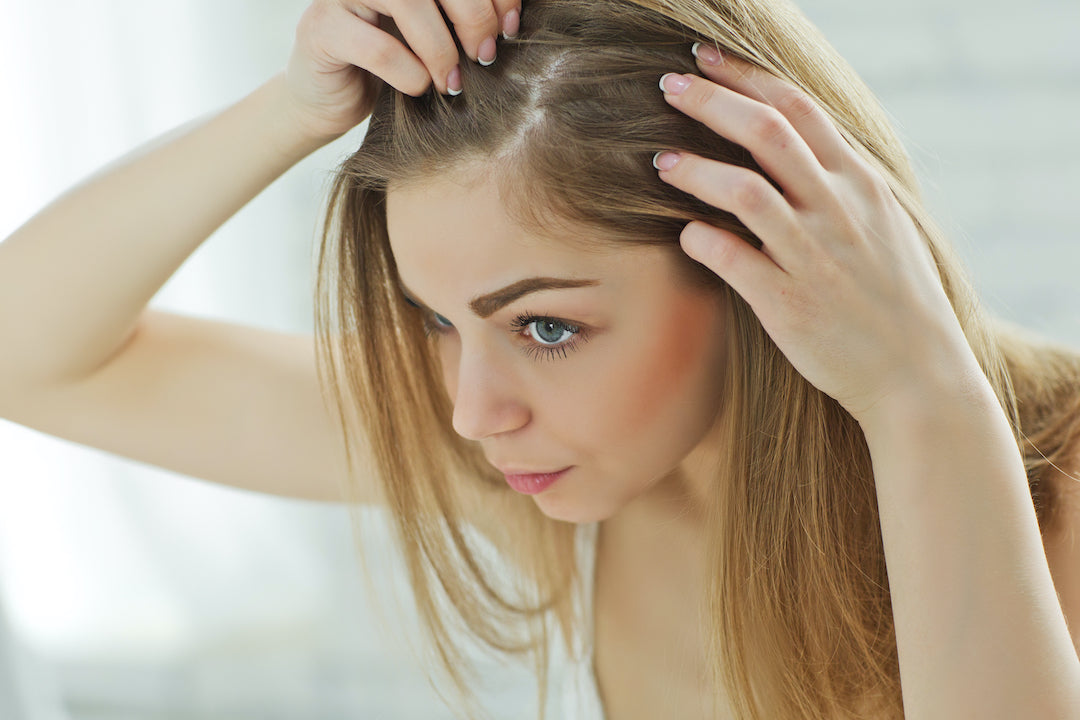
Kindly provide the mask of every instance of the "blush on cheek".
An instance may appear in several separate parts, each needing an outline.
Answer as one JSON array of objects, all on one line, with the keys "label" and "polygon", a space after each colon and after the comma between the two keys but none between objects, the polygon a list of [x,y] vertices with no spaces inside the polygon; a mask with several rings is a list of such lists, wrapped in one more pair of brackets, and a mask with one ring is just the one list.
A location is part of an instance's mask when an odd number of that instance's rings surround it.
[{"label": "blush on cheek", "polygon": [[705,298],[689,295],[672,300],[652,318],[649,324],[651,330],[636,351],[636,357],[624,378],[622,417],[628,429],[652,426],[654,432],[678,436],[688,432],[700,417],[710,417],[716,410],[714,392],[717,382],[718,315],[712,302]]}]

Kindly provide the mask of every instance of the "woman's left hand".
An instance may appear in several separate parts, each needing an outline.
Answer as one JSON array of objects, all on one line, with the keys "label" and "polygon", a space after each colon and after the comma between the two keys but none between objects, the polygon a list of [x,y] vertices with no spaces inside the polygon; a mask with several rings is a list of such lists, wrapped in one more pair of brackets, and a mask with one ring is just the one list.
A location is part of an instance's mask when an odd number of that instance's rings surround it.
[{"label": "woman's left hand", "polygon": [[800,374],[839,403],[860,422],[889,398],[914,391],[931,398],[935,389],[959,377],[969,378],[979,368],[941,283],[927,245],[881,175],[848,144],[826,113],[802,90],[748,63],[726,54],[718,65],[697,61],[704,76],[668,74],[662,80],[665,98],[671,105],[748,150],[783,193],[756,172],[683,152],[665,153],[655,159],[661,179],[736,217],[764,243],[760,251],[735,235],[699,221],[690,222],[680,234],[683,250],[721,277],[750,305],[768,334]]}]

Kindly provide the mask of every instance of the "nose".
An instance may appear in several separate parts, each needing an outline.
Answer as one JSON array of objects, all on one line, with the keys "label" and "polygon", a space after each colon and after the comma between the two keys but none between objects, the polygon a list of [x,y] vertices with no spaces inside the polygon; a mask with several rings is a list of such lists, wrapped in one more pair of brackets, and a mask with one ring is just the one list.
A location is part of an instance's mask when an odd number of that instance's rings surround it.
[{"label": "nose", "polygon": [[477,353],[462,354],[459,358],[456,375],[456,386],[450,390],[454,405],[452,425],[456,433],[467,439],[480,440],[519,429],[527,425],[530,419],[529,409],[521,398],[518,386],[506,367],[500,367],[496,358]]}]

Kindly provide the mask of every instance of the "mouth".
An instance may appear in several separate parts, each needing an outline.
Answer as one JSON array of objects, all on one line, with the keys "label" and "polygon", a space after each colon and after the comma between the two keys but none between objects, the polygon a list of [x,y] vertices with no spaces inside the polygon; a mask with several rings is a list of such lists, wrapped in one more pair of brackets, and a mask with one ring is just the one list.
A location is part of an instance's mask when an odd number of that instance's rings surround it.
[{"label": "mouth", "polygon": [[574,466],[569,466],[560,470],[545,472],[540,472],[504,469],[500,468],[511,488],[520,493],[528,495],[539,494],[550,487],[567,473]]}]

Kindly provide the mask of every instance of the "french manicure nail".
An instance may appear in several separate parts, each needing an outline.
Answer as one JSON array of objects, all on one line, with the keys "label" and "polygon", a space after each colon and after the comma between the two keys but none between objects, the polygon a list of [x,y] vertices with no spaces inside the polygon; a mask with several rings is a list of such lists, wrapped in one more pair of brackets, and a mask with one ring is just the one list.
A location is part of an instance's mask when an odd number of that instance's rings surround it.
[{"label": "french manicure nail", "polygon": [[511,39],[516,38],[520,27],[520,13],[516,8],[507,12],[503,19],[502,28],[502,34],[505,39]]},{"label": "french manicure nail", "polygon": [[714,47],[696,41],[692,47],[692,54],[700,60],[704,65],[718,65],[722,63],[723,59],[722,54]]},{"label": "french manicure nail", "polygon": [[496,38],[492,36],[485,39],[480,45],[478,49],[478,62],[484,66],[489,66],[495,62],[496,56]]},{"label": "french manicure nail", "polygon": [[461,94],[462,90],[462,82],[460,65],[456,65],[449,73],[447,79],[447,93],[454,96]]},{"label": "french manicure nail", "polygon": [[678,153],[667,151],[661,151],[654,154],[652,161],[653,166],[658,170],[665,171],[673,169],[681,158]]},{"label": "french manicure nail", "polygon": [[675,73],[666,73],[660,79],[659,86],[662,91],[668,94],[676,95],[680,94],[688,88],[690,84],[690,80],[682,75]]}]

